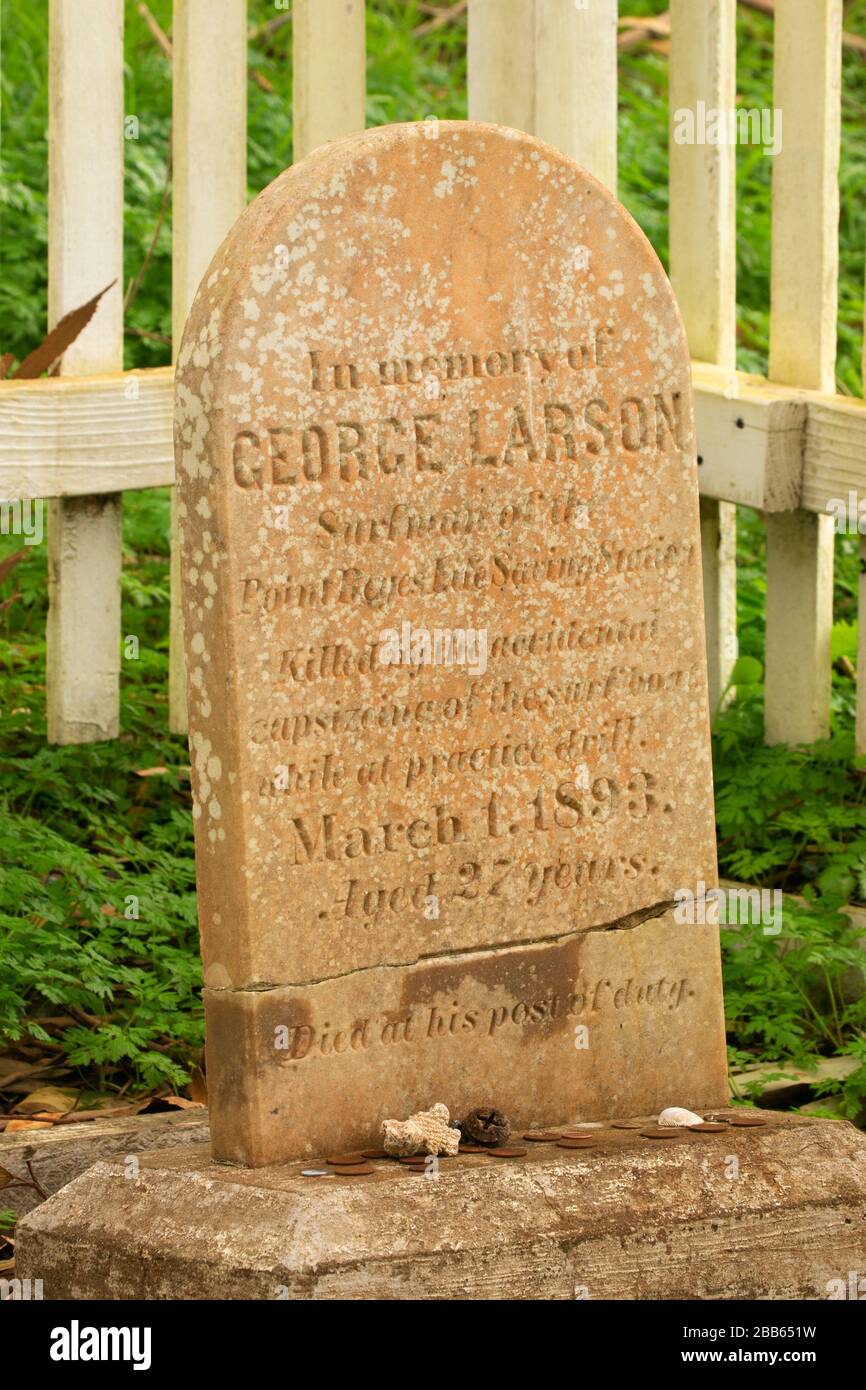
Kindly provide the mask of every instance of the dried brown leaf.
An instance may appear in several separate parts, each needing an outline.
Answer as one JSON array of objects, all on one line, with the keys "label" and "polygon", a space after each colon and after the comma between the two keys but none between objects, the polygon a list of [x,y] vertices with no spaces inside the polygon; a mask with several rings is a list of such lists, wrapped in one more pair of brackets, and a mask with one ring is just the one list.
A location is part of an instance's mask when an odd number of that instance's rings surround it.
[{"label": "dried brown leaf", "polygon": [[418,36],[435,31],[460,17],[468,9],[468,0],[456,0],[456,3],[437,11],[433,18],[424,22],[413,29],[413,36]]},{"label": "dried brown leaf", "polygon": [[208,1099],[206,1078],[201,1068],[196,1065],[192,1069],[189,1088],[192,1099],[206,1107]]},{"label": "dried brown leaf", "polygon": [[5,557],[0,563],[0,584],[2,584],[18,563],[22,561],[27,554],[27,549],[23,548]]},{"label": "dried brown leaf", "polygon": [[90,321],[102,297],[117,281],[113,280],[88,301],[62,317],[34,351],[28,355],[13,374],[13,379],[35,379],[50,369],[77,338]]},{"label": "dried brown leaf", "polygon": [[16,1114],[31,1115],[40,1112],[57,1112],[61,1114],[67,1113],[74,1107],[76,1100],[75,1094],[71,1092],[66,1092],[55,1086],[43,1086],[29,1093],[13,1107]]},{"label": "dried brown leaf", "polygon": [[164,1113],[173,1109],[190,1109],[197,1110],[205,1108],[202,1102],[175,1095],[153,1097],[138,1109],[138,1114],[145,1114]]}]

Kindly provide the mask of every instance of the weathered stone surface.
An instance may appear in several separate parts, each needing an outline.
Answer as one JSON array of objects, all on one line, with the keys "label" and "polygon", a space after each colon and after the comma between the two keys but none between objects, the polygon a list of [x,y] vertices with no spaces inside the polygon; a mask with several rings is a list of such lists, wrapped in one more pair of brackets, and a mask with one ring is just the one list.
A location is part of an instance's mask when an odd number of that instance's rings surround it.
[{"label": "weathered stone surface", "polygon": [[[275,181],[234,226],[196,296],[177,363],[176,439],[194,795],[214,1142],[219,1156],[257,1165],[377,1130],[379,1119],[443,1100],[454,1113],[484,1097],[543,1122],[580,1106],[656,1105],[660,1056],[687,1046],[686,1103],[722,1102],[726,1091],[717,945],[713,931],[690,929],[688,980],[696,981],[687,1044],[671,1003],[666,1028],[639,1001],[650,982],[682,980],[675,941],[644,925],[602,946],[587,930],[655,913],[681,889],[716,883],[695,464],[687,345],[671,289],[649,244],[612,195],[562,155],[530,137],[487,125],[433,122],[375,130],[325,147]],[[396,1033],[413,1005],[447,1013],[449,1033],[427,1048]],[[527,1005],[529,1025],[485,1048],[471,1015]],[[543,1012],[541,1000],[580,993],[580,973],[602,984],[582,1011]],[[355,1044],[365,1018],[372,1038],[390,1028],[395,1046]],[[614,1024],[603,996],[633,986]],[[589,1024],[588,1057],[576,1056],[575,1024]],[[290,1058],[299,1035],[312,1039],[306,1059]],[[336,1032],[345,1049],[325,1056]]]},{"label": "weathered stone surface", "polygon": [[381,1142],[380,1121],[442,1099],[457,1118],[492,1096],[517,1127],[545,1126],[576,1114],[585,1119],[658,1111],[685,1095],[698,1107],[726,1103],[723,1066],[708,1067],[707,1046],[715,1043],[720,991],[713,928],[677,924],[669,913],[630,932],[567,933],[561,942],[474,953],[401,968],[372,968],[318,984],[242,992],[212,991],[208,1006],[208,1027],[221,1044],[220,1065],[209,1073],[210,1115],[221,1115],[219,1157],[239,1162],[276,1163],[286,1154],[308,1155],[335,1147],[354,1148]]},{"label": "weathered stone surface", "polygon": [[[50,1196],[101,1159],[132,1156],[151,1149],[206,1144],[210,1142],[207,1111],[159,1114],[111,1118],[75,1124],[52,1126],[45,1130],[0,1135],[0,1166],[19,1178],[29,1182],[28,1161],[43,1192]],[[23,1215],[45,1199],[34,1187],[10,1186],[2,1189],[1,1205]]]},{"label": "weathered stone surface", "polygon": [[[866,1266],[866,1137],[847,1123],[770,1116],[774,1127],[707,1135],[690,1133],[660,1146],[632,1131],[598,1130],[598,1146],[588,1153],[535,1144],[525,1158],[511,1163],[469,1154],[442,1164],[436,1178],[408,1171],[395,1161],[382,1162],[370,1177],[301,1178],[299,1164],[249,1170],[208,1163],[198,1150],[144,1155],[138,1180],[124,1178],[122,1165],[101,1163],[30,1215],[19,1229],[18,1274],[42,1279],[47,1299],[574,1299],[636,1299],[827,1298],[831,1284]],[[738,1177],[732,1181],[730,1155],[739,1161]]]}]

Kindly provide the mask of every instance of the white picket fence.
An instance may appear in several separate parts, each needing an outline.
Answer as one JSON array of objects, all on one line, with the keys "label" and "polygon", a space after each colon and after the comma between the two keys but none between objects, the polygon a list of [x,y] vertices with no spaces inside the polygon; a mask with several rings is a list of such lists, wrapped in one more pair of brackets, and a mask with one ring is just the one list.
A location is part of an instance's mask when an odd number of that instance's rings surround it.
[{"label": "white picket fence", "polygon": [[[734,146],[670,143],[670,270],[688,330],[695,388],[711,696],[718,702],[735,658],[735,503],[764,510],[767,522],[766,736],[769,742],[812,741],[828,732],[834,524],[826,505],[854,489],[866,497],[866,403],[834,395],[842,0],[775,0],[774,106],[783,112],[783,146],[773,165],[770,380],[736,373]],[[170,368],[122,373],[123,0],[50,0],[49,312],[52,323],[117,277],[86,330],[65,355],[59,378],[0,383],[0,498],[49,498],[48,728],[51,741],[73,743],[117,736],[119,723],[121,492],[173,482]],[[616,186],[617,0],[469,0],[469,115],[532,131],[574,157],[612,188]],[[216,247],[245,204],[247,70],[245,0],[173,0],[173,335],[177,343],[193,294]],[[316,145],[364,125],[365,21],[363,0],[293,0],[295,157],[301,158]],[[696,106],[729,110],[735,105],[735,0],[670,0],[670,111]],[[185,729],[182,647],[179,637],[177,546],[173,544],[170,721],[175,732]],[[866,679],[858,684],[858,751],[866,751]],[[866,619],[860,625],[861,669],[866,671]]]}]

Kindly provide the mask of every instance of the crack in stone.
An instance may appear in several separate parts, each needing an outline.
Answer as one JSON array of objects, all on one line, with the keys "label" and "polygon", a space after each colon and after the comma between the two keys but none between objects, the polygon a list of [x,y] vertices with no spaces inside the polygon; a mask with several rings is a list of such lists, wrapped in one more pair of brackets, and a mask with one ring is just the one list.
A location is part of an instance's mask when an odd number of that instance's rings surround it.
[{"label": "crack in stone", "polygon": [[485,946],[473,946],[462,949],[453,949],[421,955],[407,961],[379,962],[336,974],[298,982],[264,982],[242,986],[215,987],[205,983],[205,988],[214,993],[257,993],[283,989],[302,989],[378,970],[398,970],[411,968],[431,962],[468,956],[521,950],[560,943],[574,937],[582,937],[593,933],[634,930],[648,921],[656,919],[676,906],[676,900],[663,900],[649,906],[635,910],[609,922],[588,927],[573,928],[564,932],[540,938],[502,942]]}]

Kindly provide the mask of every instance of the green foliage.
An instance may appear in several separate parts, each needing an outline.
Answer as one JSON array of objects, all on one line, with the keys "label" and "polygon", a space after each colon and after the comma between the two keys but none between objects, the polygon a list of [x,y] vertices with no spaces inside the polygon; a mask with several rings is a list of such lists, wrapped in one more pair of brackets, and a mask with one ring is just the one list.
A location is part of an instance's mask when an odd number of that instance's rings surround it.
[{"label": "green foliage", "polygon": [[781,933],[777,936],[758,926],[724,928],[721,934],[726,956],[726,1007],[729,1028],[741,1043],[752,1046],[755,1060],[772,1060],[783,1055],[801,1064],[825,1048],[841,1051],[846,1047],[848,1031],[866,1025],[866,998],[846,1006],[842,984],[844,970],[863,969],[866,959],[857,946],[848,919],[841,913],[814,910],[787,895],[783,900]]},{"label": "green foliage", "polygon": [[[182,1086],[203,1040],[186,741],[166,734],[169,496],[162,490],[127,495],[125,500],[122,634],[138,640],[138,658],[122,660],[122,737],[114,742],[67,748],[50,747],[45,743],[44,638],[46,599],[44,547],[20,547],[24,555],[10,572],[0,600],[0,698],[4,714],[0,769],[0,1039],[35,1041],[65,1064],[79,1069],[86,1084],[102,1092],[131,1079],[137,1087]],[[1,554],[11,555],[19,544],[15,537],[2,537]],[[68,1018],[66,1026],[43,1028],[40,1018]]]},{"label": "green foliage", "polygon": [[[60,1047],[71,1066],[97,1068],[103,1078],[122,1066],[149,1088],[165,1081],[183,1085],[187,1074],[171,1053],[187,1061],[202,1044],[201,1013],[194,994],[201,981],[197,957],[194,866],[188,843],[186,855],[177,851],[190,838],[186,813],[167,807],[146,833],[134,837],[126,827],[136,806],[119,789],[102,786],[85,811],[83,827],[87,848],[42,822],[0,808],[0,838],[7,856],[0,888],[0,1031],[9,1041],[31,1036],[54,1046],[55,1040],[38,1021],[44,1011],[85,1018],[64,1028]],[[67,807],[74,801],[75,787],[56,767],[50,770],[51,786],[36,790],[42,814],[59,794]],[[102,833],[111,824],[112,845],[102,848]],[[49,769],[45,766],[32,769],[37,782]],[[8,772],[20,776],[21,768],[12,759]],[[170,779],[177,793],[181,778]]]},{"label": "green foliage", "polygon": [[[850,901],[866,902],[866,770],[857,763],[854,747],[855,681],[837,665],[833,675],[831,737],[821,743],[794,749],[763,745],[764,665],[765,532],[762,518],[741,508],[738,514],[738,632],[740,651],[731,682],[736,688],[736,701],[716,715],[713,736],[717,826],[720,872],[728,877],[805,896],[805,905],[785,896],[783,935],[787,944],[781,955],[777,936],[727,931],[722,934],[725,994],[733,1061],[792,1059],[801,1064],[811,1056],[848,1052],[863,1059],[862,1067],[842,1083],[825,1083],[825,1091],[841,1090],[845,1111],[852,1118],[866,1119],[866,1022],[862,1004],[844,1005],[842,971],[862,969],[866,959],[841,908]],[[856,538],[840,537],[836,546],[835,622],[831,658],[856,661],[858,552]]]},{"label": "green foliage", "polygon": [[725,971],[725,998],[728,1033],[736,1039],[731,1060],[741,1063],[787,1059],[806,1068],[822,1055],[853,1055],[861,1064],[845,1081],[827,1080],[816,1084],[816,1090],[823,1095],[841,1092],[844,1113],[853,1120],[866,1120],[866,995],[850,1003],[845,984],[853,972],[862,980],[866,963],[866,954],[859,948],[848,918],[843,914],[784,897],[781,935],[766,934],[757,926],[725,929],[721,932]]},{"label": "green foliage", "polygon": [[866,899],[866,780],[854,764],[853,733],[849,730],[819,744],[795,750],[763,746],[760,686],[755,693],[718,717],[715,732],[716,808],[721,869],[731,877],[784,889],[810,886],[833,908],[853,898]]}]

